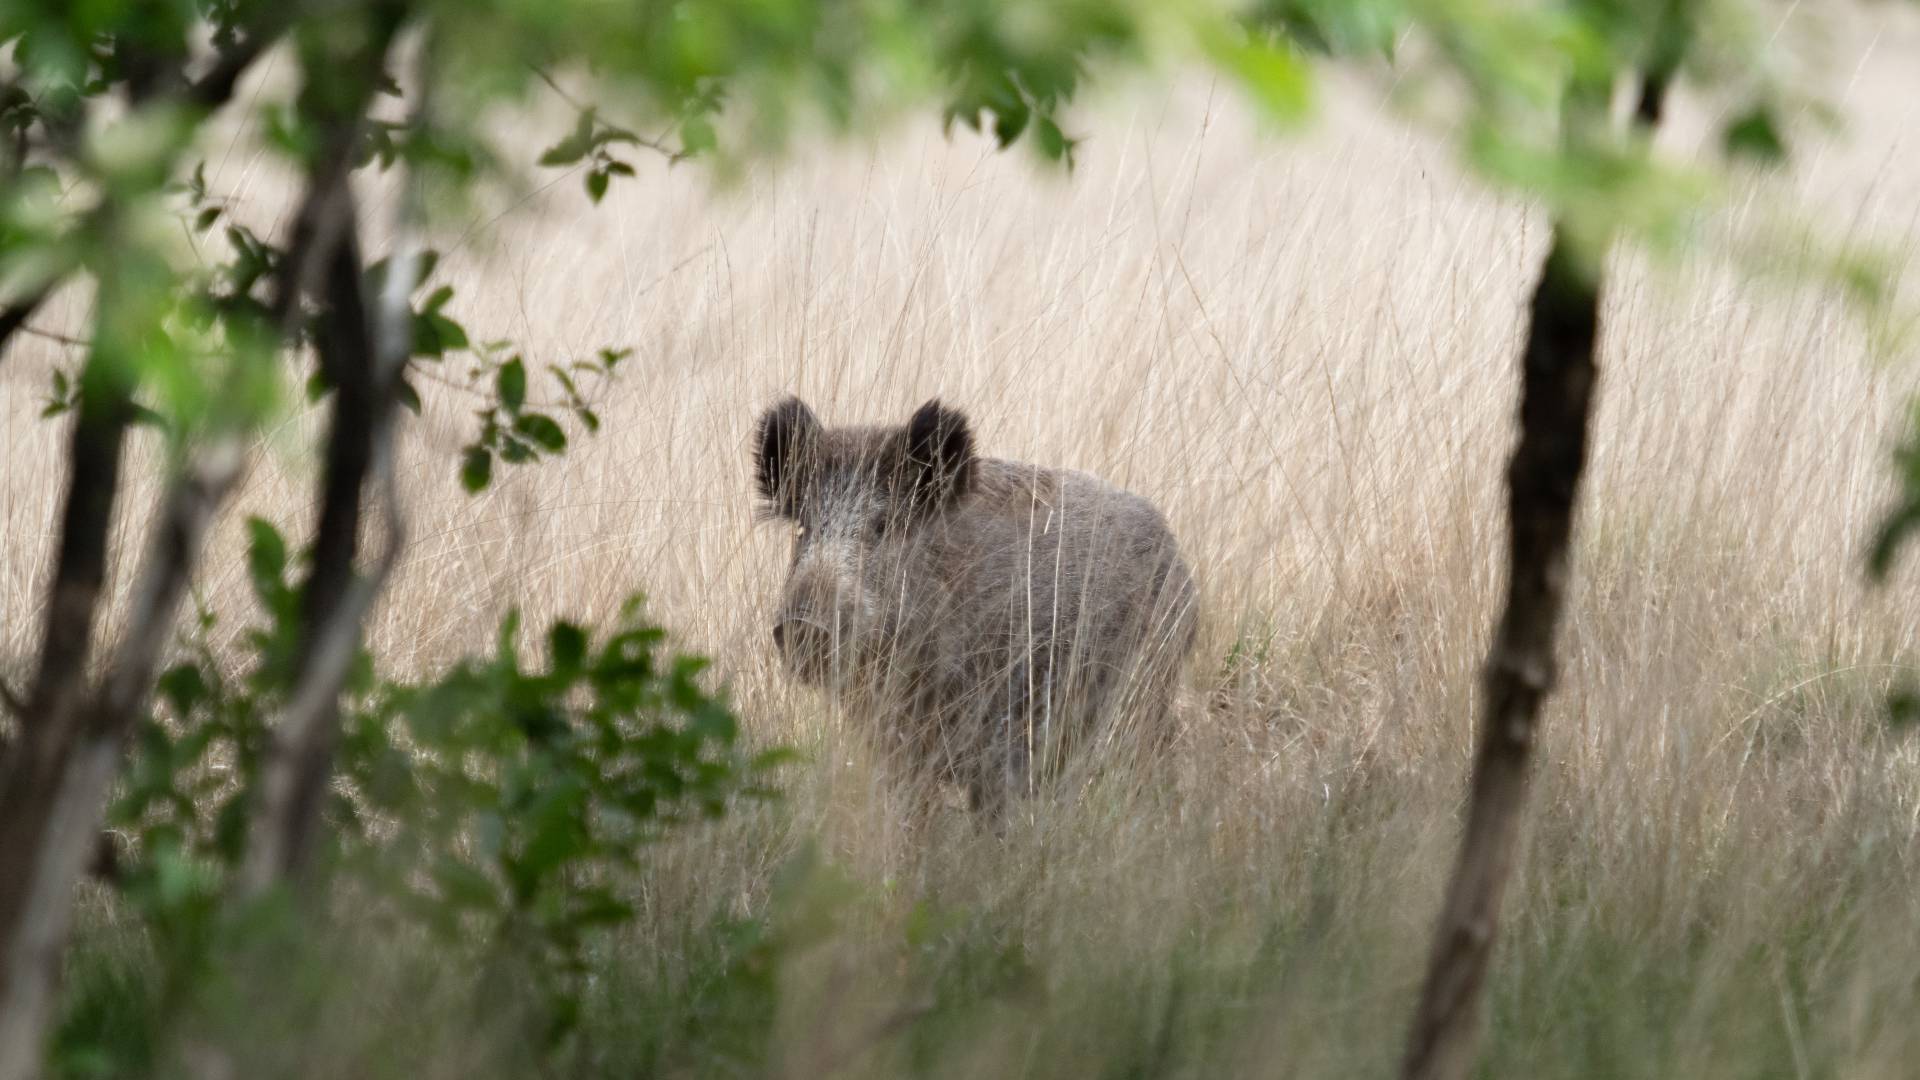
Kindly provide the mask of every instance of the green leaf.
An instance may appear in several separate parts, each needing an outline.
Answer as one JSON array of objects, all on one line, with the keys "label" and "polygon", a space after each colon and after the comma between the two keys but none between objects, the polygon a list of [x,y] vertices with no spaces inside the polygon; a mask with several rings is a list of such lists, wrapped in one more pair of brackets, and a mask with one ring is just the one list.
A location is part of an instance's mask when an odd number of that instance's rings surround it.
[{"label": "green leaf", "polygon": [[1910,729],[1920,722],[1920,687],[1902,687],[1889,693],[1887,702],[1889,726],[1897,730]]},{"label": "green leaf", "polygon": [[496,374],[496,389],[503,405],[510,413],[518,413],[524,404],[526,389],[526,373],[521,357],[515,356],[500,367]]},{"label": "green leaf", "polygon": [[587,648],[586,635],[580,627],[564,621],[560,621],[553,624],[549,632],[549,649],[555,674],[570,678],[582,668]]},{"label": "green leaf", "polygon": [[276,528],[265,519],[255,516],[246,520],[249,537],[248,554],[248,565],[256,596],[270,609],[276,608],[276,602],[288,591],[285,582],[288,554],[284,539]]},{"label": "green leaf", "polygon": [[1035,124],[1035,133],[1037,144],[1043,155],[1050,161],[1062,161],[1071,167],[1072,161],[1072,153],[1078,140],[1069,139],[1050,116],[1041,116]]},{"label": "green leaf", "polygon": [[747,769],[751,772],[764,772],[804,760],[803,756],[795,749],[788,747],[776,747],[757,753],[748,760]]},{"label": "green leaf", "polygon": [[452,857],[445,857],[434,867],[433,877],[443,899],[453,907],[489,911],[495,910],[499,903],[498,890],[492,881],[477,869]]},{"label": "green leaf", "polygon": [[691,116],[681,122],[680,133],[681,152],[689,157],[712,151],[717,145],[717,136],[714,126],[703,116]]},{"label": "green leaf", "polygon": [[410,383],[403,379],[397,383],[395,393],[398,402],[416,416],[420,415],[422,411],[422,403],[417,391]]},{"label": "green leaf", "polygon": [[565,451],[567,440],[564,432],[555,421],[541,413],[527,413],[518,417],[513,425],[515,431],[523,435],[549,453],[559,453]]},{"label": "green leaf", "polygon": [[1311,85],[1307,68],[1284,43],[1262,41],[1243,34],[1235,35],[1220,33],[1207,43],[1208,54],[1242,85],[1268,116],[1284,123],[1297,122],[1305,117],[1311,105]]},{"label": "green leaf", "polygon": [[438,339],[444,349],[461,349],[468,347],[469,339],[462,325],[441,315],[435,314],[431,316]]},{"label": "green leaf", "polygon": [[1000,147],[1006,148],[1016,141],[1027,126],[1031,116],[1031,112],[1024,102],[1015,99],[1004,106],[995,109],[994,135]]},{"label": "green leaf", "polygon": [[1784,161],[1787,156],[1787,147],[1770,109],[1763,102],[1731,123],[1725,132],[1725,148],[1730,157],[1747,159],[1770,165]]},{"label": "green leaf", "polygon": [[194,226],[196,232],[205,232],[216,222],[222,212],[219,207],[206,207],[196,215]]},{"label": "green leaf", "polygon": [[490,484],[492,472],[493,455],[487,448],[475,445],[468,448],[464,456],[461,471],[461,482],[464,489],[471,495],[483,490]]},{"label": "green leaf", "polygon": [[524,441],[507,434],[501,434],[498,445],[498,451],[501,459],[510,464],[526,464],[536,459],[537,453],[535,448]]},{"label": "green leaf", "polygon": [[447,350],[466,348],[469,343],[468,335],[460,324],[436,312],[426,311],[416,315],[413,325],[414,335],[412,350],[414,355],[435,358],[442,357]]},{"label": "green leaf", "polygon": [[156,691],[174,710],[177,715],[183,717],[192,710],[195,705],[207,698],[209,692],[207,683],[198,665],[183,662],[168,669],[156,682]]},{"label": "green leaf", "polygon": [[594,112],[591,108],[580,113],[573,131],[545,151],[538,160],[539,165],[551,167],[572,164],[590,152],[595,144],[593,140]]},{"label": "green leaf", "polygon": [[587,173],[584,181],[586,191],[593,203],[599,203],[605,195],[608,185],[609,177],[606,171],[596,169]]}]

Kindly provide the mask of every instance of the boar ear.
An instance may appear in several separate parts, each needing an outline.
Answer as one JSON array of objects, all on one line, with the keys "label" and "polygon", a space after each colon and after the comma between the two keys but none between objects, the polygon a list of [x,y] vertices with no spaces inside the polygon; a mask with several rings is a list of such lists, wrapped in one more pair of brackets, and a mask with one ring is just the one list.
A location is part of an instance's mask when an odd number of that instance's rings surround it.
[{"label": "boar ear", "polygon": [[928,504],[938,506],[967,493],[972,489],[976,460],[969,422],[959,411],[945,407],[936,399],[927,402],[914,413],[907,424],[906,445],[910,483]]},{"label": "boar ear", "polygon": [[768,409],[758,421],[754,443],[754,464],[758,491],[778,516],[797,518],[800,482],[817,451],[821,424],[811,409],[796,397],[788,397]]}]

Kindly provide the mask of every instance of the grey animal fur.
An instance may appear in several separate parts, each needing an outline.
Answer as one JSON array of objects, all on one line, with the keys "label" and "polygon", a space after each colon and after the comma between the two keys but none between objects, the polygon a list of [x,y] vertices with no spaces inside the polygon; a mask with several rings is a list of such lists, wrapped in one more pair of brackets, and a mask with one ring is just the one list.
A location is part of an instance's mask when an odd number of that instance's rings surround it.
[{"label": "grey animal fur", "polygon": [[766,411],[756,429],[753,466],[767,512],[798,526],[791,566],[774,623],[775,644],[794,676],[832,691],[853,717],[870,729],[893,769],[913,777],[961,783],[975,808],[990,810],[1058,771],[1076,746],[1094,740],[1131,740],[1149,752],[1164,746],[1171,732],[1170,697],[1196,633],[1196,586],[1162,514],[1149,502],[1082,472],[976,456],[966,416],[930,400],[904,426],[825,428],[803,402],[791,397]]}]

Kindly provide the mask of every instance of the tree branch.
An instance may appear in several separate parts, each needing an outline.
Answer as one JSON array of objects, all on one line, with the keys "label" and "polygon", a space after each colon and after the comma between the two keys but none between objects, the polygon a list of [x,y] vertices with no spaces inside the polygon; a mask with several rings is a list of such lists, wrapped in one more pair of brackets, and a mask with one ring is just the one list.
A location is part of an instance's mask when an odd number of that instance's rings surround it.
[{"label": "tree branch", "polygon": [[[342,173],[336,197],[345,208],[340,238],[326,273],[327,306],[318,326],[316,349],[322,374],[334,388],[312,569],[300,593],[300,632],[293,688],[273,731],[238,886],[242,895],[257,895],[301,871],[309,861],[338,734],[339,694],[359,645],[362,621],[392,568],[405,538],[392,474],[391,439],[394,407],[409,346],[414,259],[410,253],[389,263],[386,300],[397,292],[407,329],[396,337],[387,304],[370,315],[352,195]],[[387,538],[370,574],[357,578],[354,571],[366,489],[379,484],[387,501]],[[366,52],[355,61],[363,67],[363,93],[350,117],[359,125],[398,23],[397,11],[382,9],[391,21],[381,24]]]},{"label": "tree branch", "polygon": [[27,321],[51,294],[53,286],[48,284],[0,310],[0,359],[4,358],[6,347],[13,335],[24,327]]},{"label": "tree branch", "polygon": [[[262,773],[260,800],[239,885],[244,895],[257,895],[302,869],[309,859],[337,738],[339,694],[360,642],[362,624],[404,546],[404,527],[392,467],[391,434],[399,378],[410,338],[395,338],[389,327],[411,314],[406,307],[416,259],[395,259],[389,273],[389,295],[400,295],[401,319],[383,310],[377,326],[368,319],[361,260],[350,233],[339,244],[329,278],[330,305],[318,337],[323,367],[335,384],[320,524],[316,532],[314,566],[302,591],[302,626],[295,682],[287,705],[273,726],[273,738]],[[379,485],[386,505],[386,537],[369,573],[356,577],[354,570],[365,487]]]},{"label": "tree branch", "polygon": [[0,899],[3,904],[0,947],[0,1080],[20,1080],[36,1075],[59,962],[69,930],[72,890],[95,851],[107,791],[119,769],[125,738],[146,704],[161,651],[197,559],[206,529],[238,476],[242,456],[237,435],[230,433],[176,475],[138,585],[131,628],[110,666],[103,691],[81,710],[76,722],[63,725],[59,757],[51,758],[30,740],[23,769],[13,771],[0,798]]}]

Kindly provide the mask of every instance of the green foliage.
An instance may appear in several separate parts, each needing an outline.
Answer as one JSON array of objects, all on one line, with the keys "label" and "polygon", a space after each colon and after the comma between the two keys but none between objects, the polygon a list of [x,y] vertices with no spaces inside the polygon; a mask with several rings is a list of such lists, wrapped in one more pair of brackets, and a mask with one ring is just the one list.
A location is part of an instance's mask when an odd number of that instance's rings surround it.
[{"label": "green foliage", "polygon": [[529,407],[527,366],[521,354],[508,352],[508,342],[487,342],[475,351],[476,361],[469,373],[469,382],[484,399],[475,413],[480,425],[475,439],[463,448],[460,467],[461,484],[470,493],[477,493],[490,485],[496,459],[511,465],[523,465],[566,452],[569,437],[554,415],[569,414],[588,434],[598,433],[602,421],[582,392],[581,380],[590,378],[603,386],[615,377],[619,364],[630,355],[630,350],[602,348],[594,358],[576,360],[567,365],[547,364],[547,374],[561,395],[558,401]]},{"label": "green foliage", "polygon": [[[380,678],[371,655],[360,652],[347,686],[347,714],[329,818],[340,847],[333,861],[341,885],[379,898],[390,918],[417,927],[489,969],[514,972],[540,1011],[543,1037],[554,1043],[574,1025],[588,944],[633,916],[619,884],[643,862],[648,845],[675,827],[720,816],[736,798],[771,798],[770,775],[788,757],[777,749],[747,756],[727,701],[703,686],[704,659],[668,651],[665,631],[647,622],[633,599],[605,633],[560,620],[546,629],[543,666],[521,656],[518,616],[505,618],[493,653],[418,682]],[[256,798],[269,718],[287,696],[298,632],[297,591],[289,581],[290,553],[278,529],[258,518],[249,521],[248,568],[262,620],[244,633],[248,663],[231,674],[212,645],[215,618],[202,611],[184,657],[159,678],[157,715],[141,726],[109,823],[119,843],[113,880],[120,901],[146,932],[164,976],[160,1010],[176,1009],[219,956],[232,879],[244,853],[248,812]]]},{"label": "green foliage", "polygon": [[1910,428],[1904,440],[1894,453],[1899,489],[1895,502],[1880,524],[1868,556],[1868,571],[1874,580],[1883,581],[1891,573],[1900,548],[1920,529],[1920,397],[1912,402]]},{"label": "green foliage", "polygon": [[572,1026],[586,943],[592,934],[630,919],[633,910],[617,890],[617,872],[636,868],[650,842],[675,825],[722,815],[731,797],[771,795],[759,782],[778,757],[743,758],[737,751],[738,725],[725,703],[700,685],[705,660],[664,652],[665,632],[641,619],[638,601],[630,601],[604,640],[565,620],[548,627],[545,668],[529,670],[519,653],[517,615],[504,620],[493,657],[463,663],[427,684],[384,684],[349,722],[342,774],[355,805],[347,857],[450,946],[478,940],[509,947],[532,977],[550,983],[553,1035]]},{"label": "green foliage", "polygon": [[[1661,163],[1645,133],[1591,105],[1622,74],[1685,76],[1726,99],[1717,139],[1729,159],[1774,164],[1792,153],[1790,118],[1822,113],[1769,65],[1759,5],[1668,0],[1583,0],[1524,6],[1469,0],[1071,0],[596,2],[589,0],[177,0],[18,0],[0,6],[0,43],[11,63],[0,83],[0,303],[11,304],[79,277],[93,285],[97,315],[80,366],[55,372],[43,414],[62,415],[88,394],[111,392],[183,450],[210,428],[258,430],[303,381],[314,400],[336,391],[324,373],[293,370],[319,332],[317,304],[287,301],[291,238],[261,235],[205,177],[211,117],[258,49],[286,41],[299,76],[291,93],[269,86],[239,106],[280,163],[306,172],[327,159],[344,130],[352,169],[408,167],[411,181],[440,195],[427,216],[486,186],[524,187],[529,169],[577,169],[589,201],[599,204],[641,153],[708,160],[722,173],[813,130],[847,130],[933,101],[947,120],[1070,166],[1081,139],[1071,105],[1103,68],[1205,59],[1277,122],[1307,114],[1317,59],[1383,70],[1414,99],[1450,103],[1433,113],[1484,178],[1539,199],[1594,250],[1622,233],[1670,250],[1701,244],[1700,212],[1727,191],[1722,166]],[[735,797],[760,795],[777,757],[745,758],[731,712],[701,681],[701,661],[674,654],[632,605],[603,631],[558,621],[545,629],[543,659],[523,656],[517,620],[507,618],[493,650],[419,682],[387,678],[363,651],[345,685],[338,779],[329,813],[338,878],[443,949],[475,949],[497,983],[532,987],[542,1046],[555,1045],[580,1019],[594,943],[633,917],[620,885],[664,831],[714,816]],[[77,1017],[78,1031],[142,1009],[165,1018],[213,974],[238,915],[228,901],[272,717],[285,703],[303,633],[294,551],[272,525],[253,520],[247,566],[261,615],[226,656],[204,611],[178,661],[161,675],[109,820],[117,840],[116,901],[140,927],[162,975],[158,986],[101,990],[126,1006]],[[459,480],[470,493],[489,487],[498,466],[544,461],[602,427],[589,393],[614,377],[625,350],[544,366],[507,341],[474,345],[431,251],[416,252],[400,403],[421,410],[416,384],[470,354],[477,434],[459,452]],[[929,909],[907,922],[902,960],[934,1001],[908,1056],[929,1072],[951,1032],[977,1040],[990,1003],[1037,1001],[1045,964],[1016,927]],[[715,920],[714,982],[693,992],[692,1023],[739,1023],[750,1062],[774,1010],[780,966],[828,934],[831,906],[783,892],[774,912]],[[1791,267],[1795,280],[1834,283],[1872,309],[1887,302],[1882,268],[1823,246]],[[1871,571],[1882,577],[1920,520],[1920,436],[1899,451],[1904,493],[1872,550]],[[527,147],[497,142],[497,117],[551,91],[570,109],[561,128]],[[1143,1074],[1188,1051],[1162,1039],[1137,1055]],[[1143,1028],[1190,1007],[1133,997]],[[402,74],[386,53],[404,26],[419,64]],[[59,1059],[74,1071],[109,1069],[69,1041]],[[365,267],[363,294],[383,296],[391,262]],[[586,101],[560,90],[559,77],[591,81]]]}]

